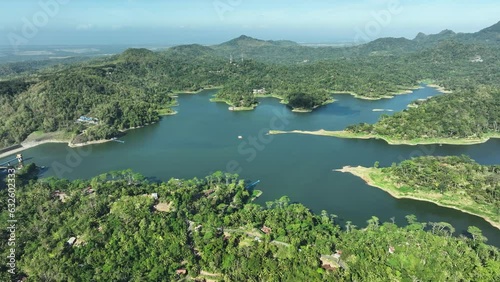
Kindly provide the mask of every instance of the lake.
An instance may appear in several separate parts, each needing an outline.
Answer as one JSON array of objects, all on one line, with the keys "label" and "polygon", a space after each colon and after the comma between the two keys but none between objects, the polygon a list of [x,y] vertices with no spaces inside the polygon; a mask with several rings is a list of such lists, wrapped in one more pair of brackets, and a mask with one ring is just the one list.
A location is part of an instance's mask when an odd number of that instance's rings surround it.
[{"label": "lake", "polygon": [[[457,155],[466,154],[482,164],[500,164],[500,139],[494,139],[484,144],[468,146],[437,145],[419,146],[391,146],[380,140],[359,140],[307,135],[265,135],[269,129],[295,130],[340,130],[351,124],[362,122],[375,123],[381,114],[390,114],[405,109],[411,101],[440,94],[433,88],[425,87],[407,95],[399,95],[394,98],[375,101],[360,100],[348,95],[333,95],[337,102],[322,107],[311,113],[293,113],[276,99],[269,98],[261,99],[260,104],[254,111],[242,112],[230,112],[225,104],[208,102],[216,90],[208,90],[196,95],[179,95],[178,115],[164,117],[159,123],[129,132],[122,139],[125,143],[113,142],[76,149],[70,149],[64,144],[46,144],[24,151],[23,155],[38,165],[50,167],[44,176],[58,176],[70,179],[88,178],[113,170],[131,169],[153,179],[166,180],[173,178],[203,177],[217,170],[236,172],[244,179],[261,181],[256,188],[265,192],[257,202],[262,204],[285,195],[290,197],[291,201],[302,203],[318,213],[323,209],[338,216],[337,222],[344,227],[347,220],[360,227],[366,226],[366,222],[373,214],[383,221],[390,221],[393,216],[398,224],[406,224],[405,215],[415,214],[420,221],[449,222],[457,229],[456,234],[464,233],[469,225],[473,225],[482,229],[490,244],[500,246],[500,232],[481,218],[425,202],[410,200],[398,200],[381,190],[369,186],[356,176],[331,171],[346,165],[372,166],[378,160],[383,167],[418,155]],[[373,109],[389,109],[395,112],[380,112]]]}]

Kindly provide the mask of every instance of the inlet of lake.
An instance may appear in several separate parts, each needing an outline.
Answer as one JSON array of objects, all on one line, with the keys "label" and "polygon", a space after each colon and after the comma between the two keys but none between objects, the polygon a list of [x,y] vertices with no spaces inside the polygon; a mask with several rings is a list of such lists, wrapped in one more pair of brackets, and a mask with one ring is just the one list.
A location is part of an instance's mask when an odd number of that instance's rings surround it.
[{"label": "inlet of lake", "polygon": [[[411,101],[440,94],[435,88],[425,87],[406,95],[399,95],[391,99],[372,101],[357,99],[350,95],[334,95],[336,102],[319,108],[311,113],[295,113],[274,98],[260,98],[260,104],[254,111],[240,112],[231,112],[225,104],[208,102],[216,90],[207,90],[195,95],[179,95],[178,115],[164,117],[159,123],[131,131],[121,138],[126,143],[110,142],[79,149],[86,152],[79,163],[67,156],[79,150],[69,148],[66,144],[46,144],[23,151],[23,155],[32,162],[49,168],[44,176],[58,176],[70,179],[82,178],[87,179],[108,171],[130,169],[154,179],[165,180],[172,178],[202,178],[216,170],[238,172],[241,178],[261,181],[256,188],[265,192],[256,202],[262,204],[286,195],[294,202],[302,203],[317,213],[325,210],[338,216],[336,220],[342,227],[349,221],[363,229],[366,225],[366,221],[375,215],[382,221],[390,221],[393,216],[399,225],[405,225],[405,215],[414,214],[421,222],[449,222],[456,228],[456,235],[465,234],[467,226],[478,226],[492,245],[500,246],[500,231],[481,218],[452,209],[421,201],[394,198],[382,190],[366,185],[364,181],[352,175],[331,171],[347,165],[358,166],[372,166],[377,161],[383,166],[421,155],[468,155],[481,164],[500,164],[500,139],[493,139],[486,143],[478,145],[462,146],[442,145],[414,146],[388,145],[384,140],[359,140],[307,135],[286,134],[282,135],[265,135],[269,129],[297,130],[342,130],[348,125],[363,122],[374,123],[382,115],[404,110]],[[71,167],[71,171],[57,171],[57,164]],[[374,111],[374,109],[384,109],[393,111]]]}]

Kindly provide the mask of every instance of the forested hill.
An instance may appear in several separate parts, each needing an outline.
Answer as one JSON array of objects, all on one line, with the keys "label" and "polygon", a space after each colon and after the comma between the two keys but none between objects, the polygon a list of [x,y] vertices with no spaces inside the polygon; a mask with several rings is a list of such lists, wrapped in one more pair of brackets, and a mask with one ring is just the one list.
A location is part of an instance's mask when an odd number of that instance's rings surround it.
[{"label": "forested hill", "polygon": [[221,49],[225,48],[230,49],[236,47],[244,48],[259,47],[267,46],[286,47],[296,47],[300,45],[296,42],[285,40],[281,40],[275,41],[271,40],[267,41],[257,39],[244,35],[242,35],[239,37],[231,40],[220,44],[215,46],[217,48],[221,48]]},{"label": "forested hill", "polygon": [[467,38],[467,36],[469,40],[473,40],[477,41],[478,40],[486,42],[493,45],[498,45],[499,42],[500,44],[500,20],[499,22],[476,33],[475,33],[468,35],[460,35]]},{"label": "forested hill", "polygon": [[391,116],[383,116],[375,125],[363,124],[350,126],[345,130],[355,133],[361,133],[398,140],[436,139],[436,143],[442,143],[438,140],[461,139],[465,140],[469,139],[478,140],[494,136],[500,136],[500,92],[499,88],[484,87],[464,89],[452,94],[436,97],[424,102],[419,103],[414,107]]},{"label": "forested hill", "polygon": [[449,192],[458,193],[463,192],[478,204],[489,205],[495,208],[493,213],[500,214],[500,165],[490,166],[483,166],[466,156],[457,156],[441,157],[427,156],[404,161],[400,165],[393,164],[393,166],[388,168],[383,168],[382,171],[391,177],[395,183],[416,190],[424,190],[426,189],[441,193]]},{"label": "forested hill", "polygon": [[500,49],[488,47],[484,45],[461,43],[454,41],[444,41],[435,47],[418,52],[409,56],[408,65],[422,77],[432,78],[440,85],[455,92],[453,93],[414,103],[411,108],[391,116],[383,116],[375,125],[363,124],[348,127],[347,131],[358,133],[363,133],[388,139],[400,140],[425,141],[434,139],[436,143],[445,142],[454,139],[468,140],[466,139],[485,140],[489,137],[500,136]]},{"label": "forested hill", "polygon": [[440,157],[426,156],[404,161],[398,165],[394,164],[390,167],[376,170],[375,174],[379,174],[381,178],[395,186],[394,191],[418,198],[429,199],[442,205],[455,207],[484,217],[497,226],[500,221],[500,165],[489,166],[481,165],[466,156],[458,156]]},{"label": "forested hill", "polygon": [[225,81],[221,75],[210,71],[218,70],[223,61],[213,57],[196,60],[177,55],[174,51],[167,53],[157,53],[144,49],[130,49],[121,54],[108,59],[71,65],[62,69],[46,70],[32,75],[4,81],[0,81],[0,89],[5,90],[0,93],[0,133],[2,146],[21,142],[33,131],[42,130],[46,132],[61,130],[78,132],[85,129],[74,122],[82,115],[98,118],[101,122],[99,126],[89,131],[91,139],[109,138],[115,134],[117,130],[144,125],[158,120],[160,111],[166,113],[174,100],[167,94],[179,90],[197,90],[204,86],[213,85],[220,85]]},{"label": "forested hill", "polygon": [[[334,215],[323,212],[315,214],[301,204],[291,203],[287,197],[267,203],[265,207],[251,203],[251,192],[245,189],[245,183],[236,176],[219,172],[202,179],[181,180],[175,179],[162,183],[148,183],[142,176],[129,171],[111,172],[89,180],[74,180],[47,179],[30,182],[26,174],[34,169],[31,164],[15,180],[23,188],[16,191],[16,217],[22,224],[17,225],[15,246],[16,260],[15,277],[10,276],[8,263],[0,266],[0,281],[16,281],[27,277],[29,281],[177,281],[185,278],[233,281],[498,281],[500,277],[500,254],[497,248],[485,244],[486,239],[477,227],[469,227],[467,236],[452,237],[453,227],[446,223],[421,223],[412,215],[407,216],[408,226],[399,227],[392,223],[382,223],[375,217],[368,219],[366,226],[356,226],[349,222],[342,226],[337,225]],[[9,238],[7,205],[0,205],[0,234],[2,238]],[[0,253],[5,259],[11,252],[6,239],[0,241]],[[7,199],[7,189],[0,189],[0,199]]]}]

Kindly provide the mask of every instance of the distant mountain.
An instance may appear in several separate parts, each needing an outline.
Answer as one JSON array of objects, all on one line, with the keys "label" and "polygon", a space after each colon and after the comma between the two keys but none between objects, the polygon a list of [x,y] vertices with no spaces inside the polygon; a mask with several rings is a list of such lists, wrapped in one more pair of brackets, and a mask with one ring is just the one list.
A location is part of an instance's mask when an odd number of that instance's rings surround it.
[{"label": "distant mountain", "polygon": [[357,49],[356,55],[391,55],[403,53],[410,51],[414,51],[416,48],[415,43],[411,40],[402,37],[400,38],[394,38],[381,38],[356,47],[351,47],[351,49]]},{"label": "distant mountain", "polygon": [[500,20],[499,22],[493,25],[478,32],[479,33],[495,33],[497,36],[500,32]]},{"label": "distant mountain", "polygon": [[216,55],[214,50],[210,47],[204,46],[197,44],[192,44],[188,45],[181,45],[173,47],[167,50],[167,53],[172,53],[178,55],[182,55],[188,57],[192,57],[207,56],[207,55],[211,56]]},{"label": "distant mountain", "polygon": [[274,46],[281,47],[300,46],[298,43],[291,41],[286,40],[272,41],[273,40],[267,41],[253,38],[245,35],[242,35],[239,37],[231,40],[215,46],[217,48],[241,48],[246,49],[244,48],[266,47],[270,47]]},{"label": "distant mountain", "polygon": [[[197,44],[174,46],[163,53],[181,58],[189,58],[206,57],[228,60],[232,57],[234,62],[249,59],[270,63],[287,64],[304,64],[313,62],[343,58],[348,58],[368,56],[397,56],[421,51],[433,48],[449,41],[466,44],[499,46],[500,40],[500,22],[494,25],[474,33],[459,33],[446,29],[437,34],[427,35],[421,32],[412,40],[404,38],[380,38],[362,45],[346,47],[308,47],[289,40],[263,40],[243,35],[223,43],[211,46],[204,46]],[[120,57],[128,61],[140,61],[151,56],[152,52],[146,49],[128,49]]]},{"label": "distant mountain", "polygon": [[356,55],[391,55],[412,52],[432,48],[439,45],[444,42],[452,40],[461,43],[473,43],[491,45],[500,43],[500,22],[492,26],[484,29],[475,33],[456,33],[453,31],[448,29],[444,30],[437,34],[433,34],[427,35],[419,32],[413,40],[409,40],[404,38],[381,38],[356,47],[357,49]]},{"label": "distant mountain", "polygon": [[455,32],[451,30],[444,30],[437,34],[426,35],[423,33],[419,33],[413,40],[413,41],[420,42],[433,42],[440,41],[452,38],[456,36]]},{"label": "distant mountain", "polygon": [[310,58],[316,56],[311,56],[311,52],[314,52],[313,48],[306,47],[292,41],[284,40],[280,40],[276,41],[272,40],[267,41],[254,38],[244,35],[241,36],[218,45],[210,46],[216,51],[218,55],[227,58],[233,56],[235,60],[246,59],[250,59],[249,58],[261,61],[277,63],[296,63],[309,60]]},{"label": "distant mountain", "polygon": [[276,46],[288,47],[301,46],[298,43],[290,40],[279,40],[275,41],[271,40],[270,41],[266,41]]},{"label": "distant mountain", "polygon": [[473,34],[472,36],[474,39],[483,41],[494,44],[499,44],[500,42],[500,21],[494,25],[484,29],[478,32]]},{"label": "distant mountain", "polygon": [[155,57],[155,52],[152,51],[148,49],[142,48],[130,48],[126,50],[121,54],[116,56],[120,59],[127,62],[139,62],[143,61],[148,58],[152,58]]}]

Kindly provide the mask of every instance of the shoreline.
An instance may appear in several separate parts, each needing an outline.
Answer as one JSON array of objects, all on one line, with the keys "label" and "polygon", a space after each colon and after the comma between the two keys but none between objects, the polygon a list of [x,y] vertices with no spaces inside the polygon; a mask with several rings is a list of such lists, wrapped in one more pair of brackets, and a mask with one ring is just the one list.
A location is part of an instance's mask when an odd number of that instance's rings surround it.
[{"label": "shoreline", "polygon": [[412,146],[423,145],[435,145],[439,144],[450,145],[473,145],[482,144],[487,142],[492,139],[500,138],[500,134],[486,134],[487,136],[483,138],[477,139],[466,139],[436,138],[423,139],[401,140],[391,139],[387,137],[383,136],[367,134],[361,134],[348,132],[344,130],[340,131],[329,131],[321,129],[316,131],[303,131],[299,130],[287,131],[272,130],[268,132],[269,135],[282,134],[302,134],[332,137],[350,139],[362,139],[366,140],[371,139],[380,139],[385,141],[390,145],[408,145]]},{"label": "shoreline", "polygon": [[310,113],[314,110],[312,109],[307,109],[297,108],[293,108],[291,111],[295,113]]},{"label": "shoreline", "polygon": [[67,144],[67,146],[71,148],[75,148],[82,147],[90,145],[106,143],[112,141],[114,141],[110,139],[105,139],[107,140],[103,140],[87,141],[89,142],[75,144],[71,143],[71,140],[51,140],[33,141],[25,142],[21,143],[21,148],[14,149],[4,153],[0,154],[0,159],[3,158],[10,156],[41,145],[48,144]]},{"label": "shoreline", "polygon": [[437,84],[432,84],[433,83],[429,84],[425,84],[429,87],[434,88],[438,91],[445,94],[454,93],[450,90],[447,90],[443,87]]},{"label": "shoreline", "polygon": [[[158,114],[159,117],[168,116],[174,115],[178,114],[178,112],[174,110],[172,111],[162,110],[164,111],[159,111]],[[177,104],[176,106],[178,106]]]},{"label": "shoreline", "polygon": [[210,97],[209,101],[215,103],[224,103],[229,106],[228,109],[230,111],[235,111],[233,112],[240,111],[250,111],[255,110],[255,108],[259,105],[255,105],[247,107],[237,107],[232,104],[228,101],[224,99],[215,97],[211,98]]},{"label": "shoreline", "polygon": [[187,94],[189,95],[194,94],[198,94],[202,92],[202,91],[209,90],[213,90],[222,88],[222,86],[210,86],[208,87],[204,87],[200,89],[195,91],[191,91],[187,90],[183,91],[178,90],[172,91],[172,93],[170,94],[176,95],[183,94]]},{"label": "shoreline", "polygon": [[69,140],[44,140],[42,141],[34,141],[24,142],[24,140],[21,144],[22,147],[11,150],[0,154],[0,158],[5,158],[12,155],[19,153],[31,148],[41,145],[51,143],[69,143]]},{"label": "shoreline", "polygon": [[420,86],[417,86],[419,87],[400,89],[402,90],[385,95],[378,97],[372,97],[364,96],[354,92],[346,91],[334,91],[333,94],[343,95],[346,94],[350,95],[357,99],[372,101],[376,101],[384,99],[391,99],[399,95],[405,95],[412,94],[415,90],[424,88]]},{"label": "shoreline", "polygon": [[[113,141],[113,139],[105,139],[89,141],[83,143],[79,143],[75,144],[71,142],[74,138],[69,139],[51,139],[36,141],[24,141],[19,145],[23,146],[0,154],[0,159],[19,153],[28,149],[36,147],[40,145],[53,143],[56,144],[66,143],[68,147],[73,148],[77,148],[91,145],[102,144]],[[154,123],[147,124],[143,126],[129,128],[119,131],[123,133],[132,130],[142,128],[149,125],[155,124],[157,122],[152,122]],[[172,115],[176,114],[176,112],[171,114]]]},{"label": "shoreline", "polygon": [[108,143],[106,142],[114,141],[111,139],[102,139],[104,140],[99,140],[89,141],[82,143],[75,144],[70,142],[68,142],[68,147],[73,148],[83,147],[85,146],[99,144]]},{"label": "shoreline", "polygon": [[494,227],[500,230],[500,222],[497,222],[487,216],[478,214],[464,209],[456,206],[444,204],[431,199],[423,198],[417,196],[407,195],[403,195],[392,189],[388,188],[376,183],[370,175],[369,175],[373,168],[368,168],[360,166],[356,167],[349,166],[345,166],[340,169],[334,169],[333,171],[345,173],[349,173],[355,176],[360,178],[365,181],[367,185],[378,188],[384,191],[389,194],[393,197],[397,199],[408,199],[429,202],[437,205],[442,207],[454,209],[462,212],[482,218]]},{"label": "shoreline", "polygon": [[[378,97],[370,97],[364,96],[354,92],[346,91],[334,91],[333,95],[334,94],[342,95],[347,94],[352,96],[355,98],[363,100],[376,101],[384,99],[391,99],[399,95],[406,95],[414,93],[415,90],[422,89],[426,87],[420,86],[414,86],[416,87],[412,87],[404,88],[396,92],[390,93],[390,94]],[[452,91],[448,90],[441,86],[436,84],[432,84],[422,83],[426,85],[425,86],[429,87],[434,88],[438,91],[444,94],[448,93],[452,93]]]},{"label": "shoreline", "polygon": [[[261,98],[261,99],[265,98],[278,99],[280,104],[288,105],[288,101],[284,98],[278,95],[274,94],[254,94],[254,97],[257,98]],[[293,109],[292,110],[293,112]]]}]

